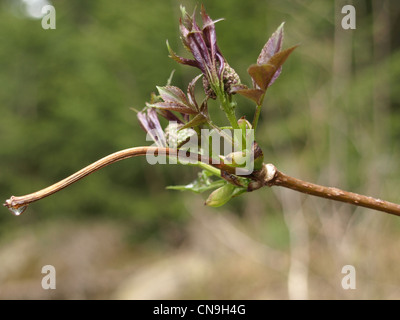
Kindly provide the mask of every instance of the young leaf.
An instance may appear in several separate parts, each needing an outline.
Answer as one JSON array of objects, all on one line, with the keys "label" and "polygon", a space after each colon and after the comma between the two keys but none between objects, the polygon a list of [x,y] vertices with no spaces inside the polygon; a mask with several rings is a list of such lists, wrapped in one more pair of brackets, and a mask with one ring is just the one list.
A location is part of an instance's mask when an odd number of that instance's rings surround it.
[{"label": "young leaf", "polygon": [[218,180],[214,181],[210,179],[210,175],[212,174],[205,170],[203,170],[200,174],[199,172],[198,178],[191,183],[187,185],[169,186],[168,185],[167,189],[174,190],[187,191],[191,191],[197,193],[202,193],[202,192],[221,187],[222,186],[226,183],[224,180]]},{"label": "young leaf", "polygon": [[161,108],[157,109],[158,113],[162,116],[169,121],[173,121],[178,123],[179,124],[183,124],[183,121],[177,116],[172,112],[166,109],[162,109]]},{"label": "young leaf", "polygon": [[202,77],[204,75],[202,74],[201,74],[197,76],[189,83],[187,90],[187,95],[189,104],[197,110],[198,110],[198,106],[195,97],[195,85],[198,79]]},{"label": "young leaf", "polygon": [[257,64],[261,65],[264,64],[268,63],[271,57],[280,51],[282,47],[282,45],[284,34],[284,22],[283,22],[272,35],[267,42],[263,48],[257,60]]},{"label": "young leaf", "polygon": [[147,106],[156,108],[161,109],[179,112],[183,114],[197,114],[197,111],[196,111],[189,107],[188,106],[177,103],[171,102],[157,102],[157,103],[150,105],[151,104],[147,104]]},{"label": "young leaf", "polygon": [[249,75],[250,75],[257,86],[264,92],[265,92],[273,76],[277,70],[277,69],[274,65],[270,64],[265,64],[261,65],[256,64],[249,66],[248,71]]},{"label": "young leaf", "polygon": [[295,45],[295,46],[279,52],[272,56],[268,62],[268,64],[274,65],[276,69],[277,69],[283,65],[283,64],[289,56],[299,45]]},{"label": "young leaf", "polygon": [[202,114],[199,113],[192,119],[179,129],[180,130],[181,130],[198,126],[207,122],[207,118]]},{"label": "young leaf", "polygon": [[221,180],[214,181],[208,184],[200,184],[197,180],[187,185],[168,186],[167,189],[171,190],[186,191],[191,191],[197,193],[202,193],[206,191],[218,188],[222,186],[225,182]]},{"label": "young leaf", "polygon": [[[167,46],[169,53],[169,57],[181,64],[187,65],[195,67],[200,68],[200,65],[196,60],[184,58],[179,56],[174,52],[170,46],[168,40],[167,42]],[[185,45],[185,46],[190,52],[190,49]]]},{"label": "young leaf", "polygon": [[173,86],[165,86],[163,87],[157,86],[157,88],[162,99],[166,102],[170,102],[187,106],[189,106],[189,103],[184,93],[180,88]]},{"label": "young leaf", "polygon": [[258,106],[260,103],[260,101],[262,97],[265,92],[263,90],[259,89],[237,89],[239,90],[235,90],[234,92],[239,94],[254,101]]},{"label": "young leaf", "polygon": [[162,128],[158,119],[156,109],[152,108],[148,108],[147,111],[138,112],[137,116],[140,124],[143,129],[149,134],[154,142],[160,147],[165,147],[167,146],[164,132]]},{"label": "young leaf", "polygon": [[276,80],[279,75],[281,71],[281,67],[288,57],[298,46],[297,45],[287,49],[279,52],[272,56],[269,60],[267,64],[259,65],[258,64],[252,65],[248,68],[248,72],[254,81],[260,89],[264,91]]}]

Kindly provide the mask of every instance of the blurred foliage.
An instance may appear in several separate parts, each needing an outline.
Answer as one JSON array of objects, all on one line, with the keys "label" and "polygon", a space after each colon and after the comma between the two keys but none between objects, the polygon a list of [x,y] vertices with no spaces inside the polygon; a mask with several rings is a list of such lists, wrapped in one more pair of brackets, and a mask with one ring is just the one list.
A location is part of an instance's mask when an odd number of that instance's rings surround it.
[{"label": "blurred foliage", "polygon": [[[0,194],[4,200],[11,195],[21,195],[35,191],[56,182],[101,157],[120,149],[149,144],[130,107],[141,109],[156,86],[165,84],[172,70],[177,69],[172,83],[184,89],[195,71],[169,60],[165,42],[167,38],[179,54],[186,55],[178,38],[179,4],[184,4],[190,13],[197,3],[190,1],[77,1],[53,0],[57,15],[57,30],[42,30],[40,20],[22,16],[13,6],[14,1],[2,0],[0,4],[0,113]],[[205,7],[213,20],[222,17],[226,20],[217,23],[218,44],[230,64],[240,75],[244,83],[250,84],[247,67],[255,62],[264,43],[282,21],[286,21],[284,48],[297,44],[302,44],[285,64],[281,77],[268,91],[262,112],[257,138],[267,160],[286,172],[308,180],[326,184],[334,183],[360,193],[373,192],[384,199],[400,202],[398,191],[400,184],[399,151],[397,147],[400,135],[400,64],[399,37],[400,3],[394,0],[384,2],[389,16],[388,29],[381,36],[387,40],[388,51],[376,52],[373,31],[373,0],[357,1],[357,30],[340,29],[340,8],[330,1],[279,1],[239,0],[215,1],[205,0]],[[135,241],[148,237],[157,238],[160,231],[172,221],[177,224],[190,218],[182,200],[187,194],[165,189],[168,185],[189,183],[196,175],[197,169],[177,166],[149,166],[143,157],[119,162],[48,198],[31,205],[20,219],[30,223],[59,217],[90,218],[110,217],[131,224]],[[271,220],[276,228],[269,227],[260,232],[260,238],[273,242],[278,247],[287,242],[283,219],[281,206],[273,192],[266,188],[246,200],[246,195],[229,203],[227,208],[246,218],[250,200],[264,210],[260,230]],[[254,105],[239,96],[237,114],[252,119]],[[18,222],[4,208],[0,220],[4,229]],[[349,43],[348,56],[343,55],[338,49],[341,39]],[[217,116],[218,106],[210,104],[211,116],[222,123],[227,121]],[[378,84],[383,76],[383,88]],[[378,188],[370,188],[373,181]],[[381,90],[385,90],[380,101]],[[281,244],[275,240],[281,237]]]}]

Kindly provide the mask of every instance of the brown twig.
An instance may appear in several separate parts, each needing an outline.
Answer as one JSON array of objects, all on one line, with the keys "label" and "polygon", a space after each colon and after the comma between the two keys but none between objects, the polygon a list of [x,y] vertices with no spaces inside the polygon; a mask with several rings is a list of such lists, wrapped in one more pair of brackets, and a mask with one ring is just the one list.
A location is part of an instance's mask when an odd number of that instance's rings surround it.
[{"label": "brown twig", "polygon": [[[367,196],[345,191],[337,188],[323,186],[300,180],[289,176],[277,170],[275,166],[271,164],[264,164],[263,169],[249,176],[261,185],[276,186],[280,186],[288,188],[304,193],[333,200],[344,202],[400,216],[400,205]],[[22,196],[12,196],[3,204],[16,214],[21,214],[28,204],[44,198],[65,188],[92,173],[106,166],[121,160],[150,153],[156,155],[177,156],[179,152],[175,149],[156,147],[136,147],[116,152],[101,159],[91,164],[68,177],[48,187],[33,193]],[[210,158],[195,154],[185,154],[185,156],[192,160],[207,163],[221,170],[233,173],[232,168],[223,163],[215,164]]]},{"label": "brown twig", "polygon": [[280,186],[292,189],[296,191],[333,200],[349,203],[355,205],[389,213],[395,215],[400,216],[400,205],[386,201],[355,193],[346,191],[333,187],[327,187],[300,180],[287,175],[277,170],[275,166],[271,164],[264,165],[266,172],[265,184],[272,186]]},{"label": "brown twig", "polygon": [[[14,213],[17,215],[21,214],[30,203],[37,201],[57,192],[78,181],[88,175],[106,166],[121,160],[129,158],[148,154],[172,156],[178,156],[178,150],[169,148],[157,147],[150,147],[146,146],[144,147],[136,147],[123,150],[113,153],[89,165],[66,178],[50,186],[36,192],[22,196],[11,196],[9,200],[8,198],[3,205],[9,208]],[[213,164],[213,160],[207,157],[195,154],[185,154],[185,156],[192,160],[199,161],[210,164],[219,169],[222,169],[226,171],[230,171],[233,169],[221,163]]]}]

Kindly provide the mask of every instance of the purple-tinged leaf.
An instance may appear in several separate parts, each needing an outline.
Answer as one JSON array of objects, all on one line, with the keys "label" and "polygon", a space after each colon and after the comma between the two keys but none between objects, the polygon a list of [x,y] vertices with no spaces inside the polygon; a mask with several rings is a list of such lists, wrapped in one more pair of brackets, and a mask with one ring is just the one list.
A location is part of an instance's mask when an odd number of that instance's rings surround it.
[{"label": "purple-tinged leaf", "polygon": [[259,65],[257,64],[252,65],[248,68],[248,72],[257,86],[259,88],[264,91],[276,80],[279,75],[281,71],[281,67],[288,57],[294,50],[298,46],[295,46],[288,49],[279,52],[274,55],[269,59],[268,64]]},{"label": "purple-tinged leaf", "polygon": [[179,24],[180,29],[181,37],[182,42],[185,48],[188,52],[191,52],[189,44],[187,41],[187,36],[189,33],[189,31],[182,22],[181,18],[180,20],[180,26]]},{"label": "purple-tinged leaf", "polygon": [[277,68],[268,84],[268,86],[272,85],[281,73],[283,63],[284,63],[289,56],[298,46],[298,45],[292,47],[285,50],[279,52],[272,56],[268,63],[273,65]]},{"label": "purple-tinged leaf", "polygon": [[250,89],[243,85],[239,85],[241,86],[237,86],[233,87],[232,93],[237,93],[249,99],[254,101],[258,105],[260,104],[262,96],[264,95],[265,91],[264,91],[260,89]]},{"label": "purple-tinged leaf", "polygon": [[215,21],[212,20],[206,12],[203,4],[201,7],[201,12],[203,23],[203,27],[202,29],[205,41],[208,48],[210,49],[214,65],[215,63],[215,58],[218,50],[217,45],[217,39],[215,27],[215,23],[220,21],[224,19],[219,19]]},{"label": "purple-tinged leaf", "polygon": [[157,86],[157,88],[162,99],[166,102],[176,103],[179,104],[189,107],[189,103],[183,91],[179,88],[175,86],[165,86],[163,87]]},{"label": "purple-tinged leaf", "polygon": [[188,106],[177,103],[171,102],[158,102],[153,105],[152,106],[152,107],[160,109],[170,110],[171,111],[175,111],[179,112],[183,114],[197,114],[198,112],[189,107]]},{"label": "purple-tinged leaf", "polygon": [[183,124],[183,121],[176,115],[172,112],[168,110],[164,109],[157,109],[157,110],[161,116],[162,116],[169,121],[174,121],[180,124]]},{"label": "purple-tinged leaf", "polygon": [[199,78],[203,76],[203,74],[201,74],[197,76],[189,83],[187,91],[187,94],[189,105],[194,107],[197,111],[198,110],[198,106],[195,97],[195,85]]},{"label": "purple-tinged leaf", "polygon": [[220,78],[223,77],[223,73],[225,69],[225,67],[227,64],[227,63],[225,64],[225,58],[221,55],[223,54],[217,53],[216,56],[218,60],[219,64],[218,75]]},{"label": "purple-tinged leaf", "polygon": [[248,69],[248,72],[259,89],[260,88],[264,92],[267,88],[269,83],[277,70],[274,65],[268,64],[260,65],[256,64],[252,64]]},{"label": "purple-tinged leaf", "polygon": [[277,53],[273,56],[270,59],[268,63],[273,65],[277,67],[278,68],[283,65],[283,64],[291,53],[300,45],[296,45],[294,46],[289,48],[285,50],[281,51]]},{"label": "purple-tinged leaf", "polygon": [[187,41],[189,45],[194,58],[198,63],[202,72],[206,74],[207,70],[213,67],[212,60],[206,44],[200,30],[196,30],[188,33]]},{"label": "purple-tinged leaf", "polygon": [[149,131],[151,128],[149,123],[147,117],[146,113],[141,111],[137,113],[137,117],[139,121],[139,123],[142,128],[145,132]]},{"label": "purple-tinged leaf", "polygon": [[282,71],[282,66],[278,68],[272,77],[272,78],[269,83],[268,86],[268,87],[272,85],[280,75]]},{"label": "purple-tinged leaf", "polygon": [[153,108],[148,108],[147,113],[143,111],[142,112],[138,112],[137,116],[140,124],[147,134],[149,134],[153,141],[160,147],[165,147],[167,146],[164,132],[161,127],[159,120],[157,116],[157,111]]},{"label": "purple-tinged leaf", "polygon": [[240,90],[244,90],[249,89],[247,85],[243,84],[239,83],[241,84],[235,84],[231,86],[231,92],[232,94],[236,93]]},{"label": "purple-tinged leaf", "polygon": [[181,5],[180,8],[181,12],[181,16],[182,16],[181,20],[183,24],[187,29],[191,29],[191,28],[193,24],[193,18],[195,14],[197,6],[196,8],[196,5],[194,9],[192,15],[190,15],[186,12],[186,8],[185,7]]},{"label": "purple-tinged leaf", "polygon": [[186,65],[192,66],[201,69],[201,67],[199,63],[195,60],[184,58],[177,55],[171,48],[168,41],[167,42],[167,46],[169,53],[169,57],[173,59],[175,61],[181,64]]},{"label": "purple-tinged leaf", "polygon": [[256,102],[257,105],[260,105],[261,103],[262,98],[265,92],[259,89],[247,89],[249,90],[239,91],[238,93]]},{"label": "purple-tinged leaf", "polygon": [[281,50],[284,34],[284,23],[282,23],[272,35],[267,42],[263,48],[257,60],[257,64],[261,65],[264,64],[268,63],[268,62],[270,58]]},{"label": "purple-tinged leaf", "polygon": [[207,99],[205,99],[202,104],[200,108],[200,113],[206,116],[208,115],[208,108]]}]

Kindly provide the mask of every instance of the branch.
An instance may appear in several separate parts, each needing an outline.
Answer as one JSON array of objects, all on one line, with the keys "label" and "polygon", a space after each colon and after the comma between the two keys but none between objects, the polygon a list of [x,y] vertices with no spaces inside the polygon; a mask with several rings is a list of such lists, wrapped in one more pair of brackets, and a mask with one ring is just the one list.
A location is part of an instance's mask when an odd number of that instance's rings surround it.
[{"label": "branch", "polygon": [[360,206],[400,216],[400,205],[386,201],[355,193],[346,191],[332,187],[327,187],[315,184],[291,177],[277,170],[275,166],[271,164],[264,165],[265,174],[264,184],[270,186],[280,186],[292,189],[296,191],[312,195],[337,201],[349,203],[358,206]]},{"label": "branch", "polygon": [[[337,188],[322,186],[291,177],[277,170],[275,166],[271,164],[264,164],[262,170],[258,171],[247,177],[252,179],[260,186],[280,186],[288,188],[304,193],[333,200],[350,203],[355,205],[389,213],[395,215],[400,216],[400,205],[367,196],[345,191]],[[137,156],[142,156],[148,154],[172,156],[177,156],[183,154],[176,149],[157,147],[135,147],[116,152],[105,157],[91,164],[68,177],[48,187],[33,193],[22,196],[11,196],[3,205],[10,209],[14,214],[18,215],[22,213],[30,203],[37,201],[44,198],[65,188],[92,173],[106,166],[121,160]],[[208,157],[191,153],[185,153],[186,158],[192,160],[206,163],[220,170],[234,174],[234,169],[223,163],[216,164]]]},{"label": "branch", "polygon": [[[144,147],[136,147],[123,150],[113,153],[87,166],[66,178],[48,187],[33,193],[22,196],[11,196],[9,200],[8,198],[3,205],[9,208],[15,215],[19,215],[24,212],[27,206],[31,203],[40,200],[65,188],[92,173],[106,166],[121,160],[137,156],[142,156],[148,154],[172,156],[177,156],[183,152],[176,149],[157,147],[150,147],[146,146]],[[232,168],[223,163],[213,164],[212,159],[199,155],[191,153],[185,153],[185,157],[188,159],[197,161],[209,164],[216,168],[232,173]]]}]

